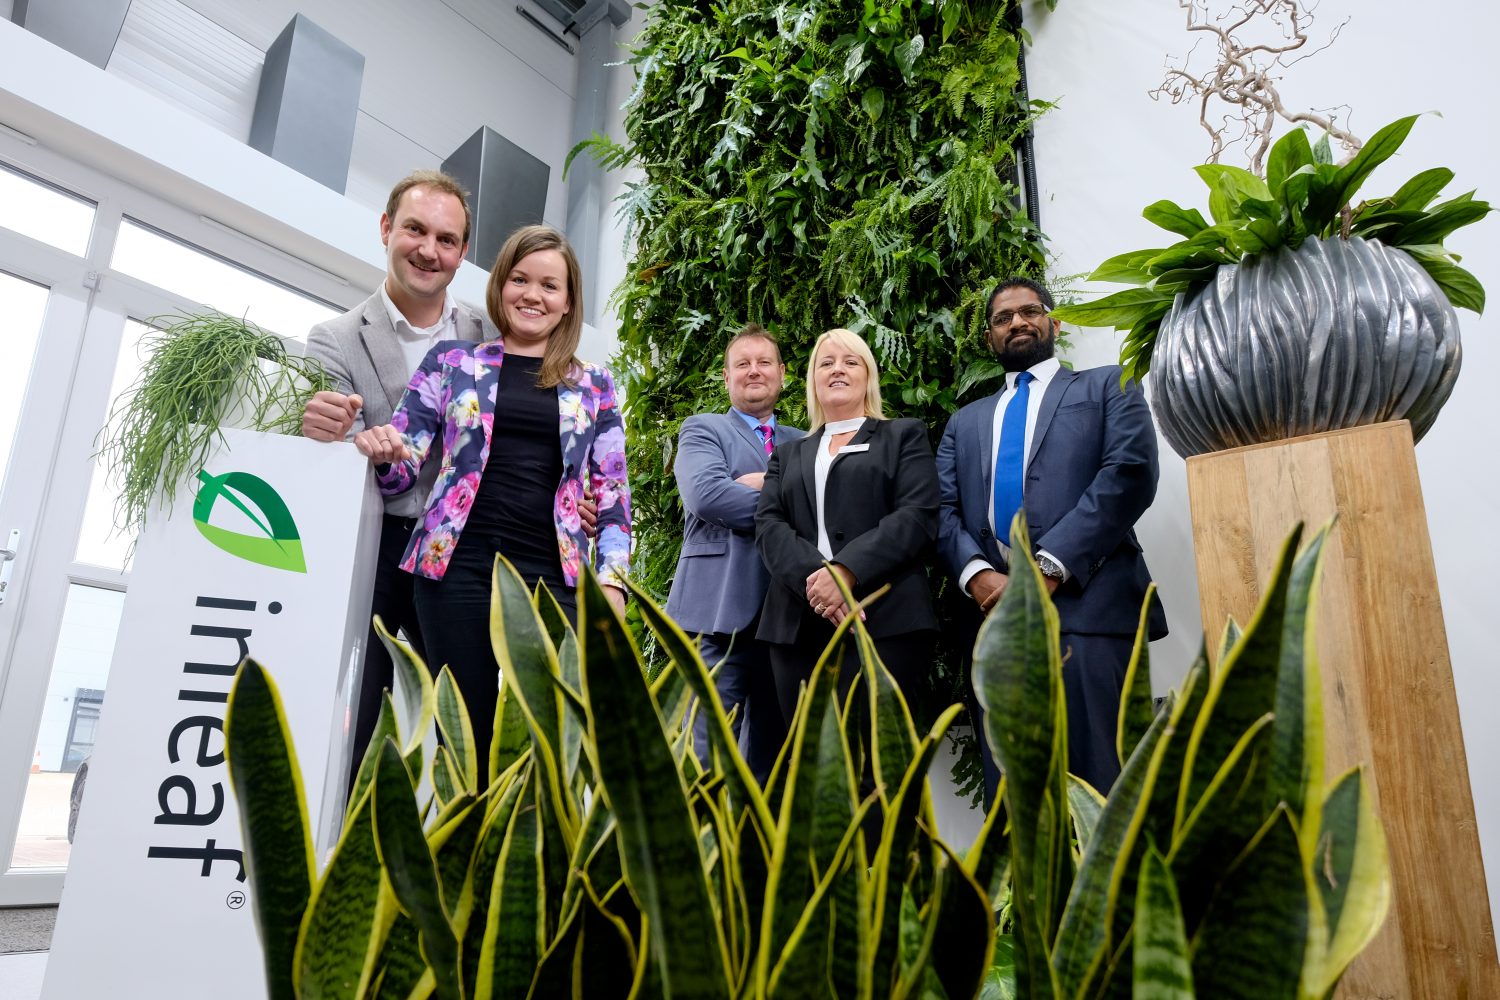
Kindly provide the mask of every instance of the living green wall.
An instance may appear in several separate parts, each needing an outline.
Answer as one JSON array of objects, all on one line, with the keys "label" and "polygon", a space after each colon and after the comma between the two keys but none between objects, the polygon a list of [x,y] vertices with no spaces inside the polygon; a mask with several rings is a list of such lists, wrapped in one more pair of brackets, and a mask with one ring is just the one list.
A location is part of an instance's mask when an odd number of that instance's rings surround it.
[{"label": "living green wall", "polygon": [[864,335],[878,359],[888,413],[925,419],[936,441],[950,412],[994,390],[1000,371],[984,341],[982,316],[988,291],[1003,275],[1042,273],[1040,235],[1019,207],[1015,148],[1033,113],[1018,96],[1021,37],[1007,19],[1012,4],[953,0],[817,0],[777,3],[660,0],[645,10],[645,25],[630,51],[638,83],[627,104],[624,146],[597,137],[587,146],[607,167],[634,166],[643,174],[619,200],[628,254],[627,277],[614,294],[621,325],[617,370],[625,377],[636,539],[635,577],[663,598],[669,589],[681,539],[682,511],[671,468],[679,424],[692,413],[728,407],[722,376],[724,343],[746,321],[758,321],[778,334],[789,370],[780,418],[805,427],[803,372],[813,340],[830,327],[846,327]]}]

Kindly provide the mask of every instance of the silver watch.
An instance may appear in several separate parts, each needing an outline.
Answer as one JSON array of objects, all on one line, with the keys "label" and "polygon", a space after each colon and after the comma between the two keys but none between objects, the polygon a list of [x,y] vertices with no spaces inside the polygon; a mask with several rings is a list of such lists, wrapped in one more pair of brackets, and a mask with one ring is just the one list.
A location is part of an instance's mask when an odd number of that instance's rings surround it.
[{"label": "silver watch", "polygon": [[1037,563],[1041,573],[1044,577],[1062,580],[1064,574],[1064,569],[1060,564],[1045,554],[1038,554]]}]

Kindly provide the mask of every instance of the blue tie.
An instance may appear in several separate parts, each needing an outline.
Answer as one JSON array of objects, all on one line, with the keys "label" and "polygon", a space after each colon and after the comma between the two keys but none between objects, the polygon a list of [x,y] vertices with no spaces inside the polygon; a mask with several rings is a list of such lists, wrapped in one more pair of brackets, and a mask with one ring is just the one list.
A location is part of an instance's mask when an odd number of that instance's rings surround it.
[{"label": "blue tie", "polygon": [[994,517],[997,540],[1003,545],[1009,545],[1010,523],[1023,501],[1023,482],[1024,452],[1029,394],[1029,383],[1035,378],[1029,371],[1018,374],[1016,390],[1005,410],[996,457],[993,488]]}]

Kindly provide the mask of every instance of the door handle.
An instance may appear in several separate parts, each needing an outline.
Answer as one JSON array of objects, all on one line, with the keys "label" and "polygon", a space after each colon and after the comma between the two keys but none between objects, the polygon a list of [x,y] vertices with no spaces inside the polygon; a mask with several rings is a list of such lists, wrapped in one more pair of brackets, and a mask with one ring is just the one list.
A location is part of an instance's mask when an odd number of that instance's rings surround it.
[{"label": "door handle", "polygon": [[19,529],[12,529],[9,534],[6,547],[0,550],[0,606],[4,603],[14,567],[14,562],[17,558],[21,533]]}]

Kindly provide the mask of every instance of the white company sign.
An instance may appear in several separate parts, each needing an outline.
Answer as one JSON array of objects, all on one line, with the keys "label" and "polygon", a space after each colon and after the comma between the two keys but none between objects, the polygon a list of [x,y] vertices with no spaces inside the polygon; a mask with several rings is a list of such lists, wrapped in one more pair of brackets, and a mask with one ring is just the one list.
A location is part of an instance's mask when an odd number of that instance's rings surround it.
[{"label": "white company sign", "polygon": [[236,663],[247,653],[266,666],[278,684],[298,753],[319,858],[336,836],[348,750],[344,745],[351,675],[366,635],[381,508],[366,461],[352,446],[228,429],[226,440],[167,516],[153,517],[138,543],[42,994],[44,1000],[212,995],[220,1000],[260,1000],[267,992],[242,857],[239,821],[223,758],[223,717]]}]

